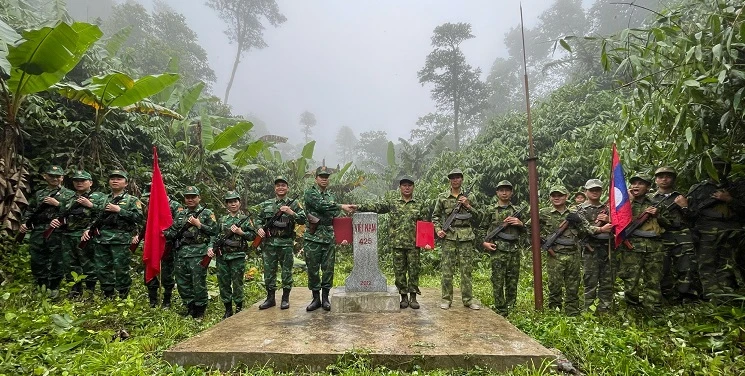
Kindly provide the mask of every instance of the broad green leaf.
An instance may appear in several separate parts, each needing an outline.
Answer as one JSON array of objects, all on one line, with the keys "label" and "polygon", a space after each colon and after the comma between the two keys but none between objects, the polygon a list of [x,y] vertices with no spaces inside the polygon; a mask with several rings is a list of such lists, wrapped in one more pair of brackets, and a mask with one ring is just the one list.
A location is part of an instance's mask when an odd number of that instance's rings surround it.
[{"label": "broad green leaf", "polygon": [[114,34],[105,41],[104,49],[106,50],[109,56],[115,56],[121,48],[124,43],[126,42],[130,35],[132,30],[132,26],[127,26]]},{"label": "broad green leaf", "polygon": [[10,63],[7,59],[8,51],[8,45],[13,45],[22,37],[14,29],[0,19],[0,70],[7,73],[11,72],[12,67]]},{"label": "broad green leaf", "polygon": [[300,179],[301,179],[305,176],[307,167],[307,159],[303,158],[298,158],[297,163],[296,176]]},{"label": "broad green leaf", "polygon": [[115,107],[122,107],[130,105],[152,96],[156,94],[175,83],[179,78],[179,74],[169,73],[146,76],[140,78],[135,81],[133,86],[129,88],[108,103],[108,106]]},{"label": "broad green leaf", "polygon": [[210,144],[206,145],[206,149],[212,151],[223,149],[236,143],[253,128],[253,123],[245,121],[230,126],[213,138],[215,140]]},{"label": "broad green leaf", "polygon": [[712,158],[710,156],[706,155],[703,158],[702,162],[703,164],[703,168],[709,176],[713,179],[717,181],[719,181],[719,177],[716,169],[713,164]]},{"label": "broad green leaf", "polygon": [[99,97],[87,87],[83,87],[70,83],[61,83],[53,86],[59,94],[66,98],[80,102],[96,109],[100,109],[104,107],[103,102],[102,104]]},{"label": "broad green leaf", "polygon": [[259,140],[248,144],[245,148],[237,153],[234,158],[236,166],[243,166],[247,165],[250,160],[256,158],[261,152],[265,147],[265,143]]},{"label": "broad green leaf", "polygon": [[63,345],[61,345],[54,347],[54,351],[59,353],[66,352],[73,349],[79,345],[84,341],[82,340],[74,342]]},{"label": "broad green leaf", "polygon": [[182,120],[185,118],[178,113],[166,107],[153,103],[148,100],[144,100],[131,105],[123,107],[122,106],[122,110],[130,112],[137,112],[150,115],[154,115],[168,117],[178,120]]},{"label": "broad green leaf", "polygon": [[273,159],[278,162],[282,162],[282,158],[281,153],[277,150],[275,150],[273,154]]},{"label": "broad green leaf", "polygon": [[742,105],[742,100],[743,90],[745,90],[745,87],[743,87],[738,90],[733,97],[733,106],[736,111],[739,111]]},{"label": "broad green leaf", "polygon": [[692,145],[693,135],[692,129],[689,127],[687,127],[685,131],[685,135],[686,141],[688,144],[688,145]]},{"label": "broad green leaf", "polygon": [[720,61],[721,61],[722,48],[722,44],[718,44],[712,47],[712,53],[715,60]]},{"label": "broad green leaf", "polygon": [[301,156],[306,159],[312,159],[316,142],[315,140],[307,143],[303,148],[302,153],[301,151]]},{"label": "broad green leaf", "polygon": [[207,112],[203,110],[200,116],[200,121],[198,124],[201,128],[200,136],[201,140],[201,145],[204,147],[213,143],[214,131],[212,124],[211,118],[205,113]]},{"label": "broad green leaf", "polygon": [[572,51],[570,45],[562,38],[563,39],[559,39],[559,42],[562,47],[566,50],[571,53]]},{"label": "broad green leaf", "polygon": [[189,113],[198,100],[205,86],[205,83],[200,81],[185,91],[180,98],[178,104],[178,113],[184,116],[188,116]]},{"label": "broad green leaf", "polygon": [[684,83],[685,86],[694,87],[700,87],[700,83],[696,80],[688,80],[684,81]]}]

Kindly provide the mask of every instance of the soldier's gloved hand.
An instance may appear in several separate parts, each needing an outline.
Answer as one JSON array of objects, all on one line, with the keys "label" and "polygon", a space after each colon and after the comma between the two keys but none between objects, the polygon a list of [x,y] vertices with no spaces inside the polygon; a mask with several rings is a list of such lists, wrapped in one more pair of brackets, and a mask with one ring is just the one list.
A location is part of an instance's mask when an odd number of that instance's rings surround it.
[{"label": "soldier's gloved hand", "polygon": [[56,229],[60,227],[61,223],[61,222],[56,218],[50,222],[50,227]]},{"label": "soldier's gloved hand", "polygon": [[54,198],[50,197],[46,197],[43,199],[43,203],[54,206],[59,206],[59,201]]},{"label": "soldier's gloved hand", "polygon": [[80,240],[83,241],[87,241],[91,239],[90,234],[90,230],[85,230],[82,235]]},{"label": "soldier's gloved hand", "polygon": [[192,225],[198,228],[201,228],[201,223],[199,219],[193,216],[191,216],[188,218],[188,222]]},{"label": "soldier's gloved hand", "polygon": [[265,238],[266,236],[266,234],[264,230],[262,229],[264,228],[260,228],[257,230],[257,234],[262,238]]},{"label": "soldier's gloved hand", "polygon": [[208,248],[207,253],[208,256],[212,258],[213,257],[215,257],[215,252],[214,254],[213,248]]},{"label": "soldier's gloved hand", "polygon": [[482,245],[485,249],[491,251],[495,251],[496,249],[496,244],[489,242],[483,242]]},{"label": "soldier's gloved hand", "polygon": [[21,224],[20,228],[19,229],[20,232],[22,233],[26,233],[28,230],[27,226],[25,224]]},{"label": "soldier's gloved hand", "polygon": [[76,198],[76,202],[81,205],[88,208],[92,208],[93,207],[93,203],[88,198],[80,196],[81,197]]},{"label": "soldier's gloved hand", "polygon": [[239,227],[235,224],[233,224],[230,229],[233,233],[240,235],[244,235],[244,231]]}]

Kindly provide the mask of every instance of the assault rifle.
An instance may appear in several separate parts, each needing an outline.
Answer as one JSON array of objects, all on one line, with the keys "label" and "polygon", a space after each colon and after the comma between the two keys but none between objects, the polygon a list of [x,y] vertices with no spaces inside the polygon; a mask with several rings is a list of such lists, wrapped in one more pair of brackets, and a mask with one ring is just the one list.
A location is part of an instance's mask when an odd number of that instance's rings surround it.
[{"label": "assault rifle", "polygon": [[551,248],[559,237],[563,234],[570,224],[576,224],[582,222],[582,218],[576,213],[570,212],[567,216],[565,220],[561,222],[558,228],[549,237],[545,239],[544,243],[541,245],[541,249],[548,252],[551,256],[555,256],[555,253],[552,248]]},{"label": "assault rifle", "polygon": [[[178,231],[173,239],[171,246],[169,247],[167,242],[167,244],[163,254],[163,258],[171,252],[171,251],[176,250],[181,246],[182,238],[183,236],[193,225],[187,220]],[[196,218],[207,208],[203,207],[195,213],[191,215],[191,216]]]},{"label": "assault rifle", "polygon": [[310,234],[314,234],[316,231],[318,227],[321,219],[311,214],[306,211],[306,216],[308,224],[307,229],[307,230]]},{"label": "assault rifle", "polygon": [[[212,248],[214,253],[217,255],[222,254],[221,250],[227,240],[231,238],[236,234],[228,228],[222,233],[218,237],[214,243]],[[212,257],[205,255],[199,264],[201,267],[206,268],[208,267],[212,259]],[[250,216],[247,216],[236,224],[237,227],[241,227],[246,221],[250,219]]]},{"label": "assault rifle", "polygon": [[[633,244],[628,241],[628,237],[633,234],[633,232],[640,228],[651,216],[650,214],[645,211],[640,214],[628,225],[624,229],[620,234],[624,239],[623,245],[624,245],[630,250],[634,249]],[[664,201],[664,200],[659,202],[652,207],[659,208]]]},{"label": "assault rifle", "polygon": [[[267,237],[271,236],[269,230],[274,222],[280,220],[285,213],[278,209],[272,217],[268,221],[266,225],[261,228],[265,231],[265,236]],[[263,241],[265,239],[257,234],[252,243],[252,247],[258,248]],[[290,206],[295,200],[296,202],[297,196],[285,204],[281,206]],[[315,229],[311,232],[314,233]],[[317,222],[316,223],[316,229],[317,227]]]},{"label": "assault rifle", "polygon": [[[83,205],[77,202],[75,202],[68,208],[56,218],[61,224],[58,228],[60,229],[67,225],[67,221],[72,211]],[[49,225],[43,234],[45,240],[48,240],[49,238],[56,229],[56,228]],[[91,192],[89,191],[79,197],[89,198]]]},{"label": "assault rifle", "polygon": [[[113,212],[106,212],[105,209],[106,204],[97,217],[91,225],[89,229],[89,239],[81,242],[77,245],[81,249],[85,249],[93,238],[100,235],[100,230],[107,220],[117,214]],[[119,203],[124,198],[124,194],[120,194],[112,199],[110,203],[115,205]]]},{"label": "assault rifle", "polygon": [[[25,223],[27,230],[26,232],[21,232],[19,231],[15,238],[15,242],[20,243],[25,237],[26,233],[30,231],[33,227],[33,223],[38,216],[51,205],[45,203],[41,203],[32,214],[28,218]],[[61,186],[47,196],[47,197],[52,198],[56,197],[61,191],[62,187]]]},{"label": "assault rifle", "polygon": [[[447,232],[452,228],[452,224],[456,218],[457,214],[459,214],[463,205],[459,201],[458,204],[454,207],[452,211],[446,219],[441,230]],[[470,193],[474,185],[471,185],[464,194],[459,194],[458,197],[463,196],[467,197]]]},{"label": "assault rifle", "polygon": [[[488,242],[492,240],[500,233],[511,224],[503,223],[498,226],[486,235],[483,242]],[[523,206],[522,208],[516,209],[514,213],[509,216],[514,218],[521,219],[522,214],[528,206]]]},{"label": "assault rifle", "polygon": [[146,224],[138,233],[138,241],[135,243],[130,243],[129,248],[130,252],[135,252],[140,243],[142,242],[145,235],[146,229]]},{"label": "assault rifle", "polygon": [[[585,236],[580,242],[582,248],[587,250],[590,252],[594,252],[594,249],[588,244],[588,240],[589,236]],[[608,216],[609,210],[609,201],[605,201],[602,205],[602,207],[597,215],[603,214]],[[607,222],[599,220],[596,218],[594,222],[594,226],[601,226]],[[626,239],[622,242],[627,248],[632,249],[633,245]]]}]

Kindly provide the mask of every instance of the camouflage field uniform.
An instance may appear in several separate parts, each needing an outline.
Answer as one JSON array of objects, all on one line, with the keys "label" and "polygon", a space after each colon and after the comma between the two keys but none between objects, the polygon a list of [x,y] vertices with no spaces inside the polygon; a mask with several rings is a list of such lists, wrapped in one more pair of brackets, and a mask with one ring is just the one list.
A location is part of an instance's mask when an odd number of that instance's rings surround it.
[{"label": "camouflage field uniform", "polygon": [[305,211],[296,200],[288,206],[296,213],[294,217],[284,214],[280,217],[280,220],[274,223],[268,223],[280,207],[287,205],[291,200],[286,197],[282,199],[272,198],[261,203],[256,225],[257,227],[266,227],[269,233],[262,243],[261,247],[264,266],[264,278],[265,286],[268,291],[277,291],[277,273],[278,265],[281,269],[281,281],[283,289],[291,289],[294,283],[292,272],[294,261],[293,247],[295,235],[295,224],[302,225],[306,223]]},{"label": "camouflage field uniform", "polygon": [[[248,242],[253,240],[256,235],[252,226],[251,220],[247,219],[240,227],[244,231],[244,235],[233,234],[228,236],[220,250],[212,249],[216,254],[217,276],[221,300],[224,304],[235,303],[241,307],[244,297],[244,278],[246,262],[246,252],[248,249]],[[237,225],[248,216],[238,213],[235,215],[227,214],[220,218],[217,226],[219,234],[231,234],[230,228],[234,225]],[[217,237],[215,235],[207,248],[212,248]]]},{"label": "camouflage field uniform", "polygon": [[360,205],[357,210],[361,212],[390,213],[387,241],[393,251],[395,284],[400,294],[406,294],[410,293],[419,294],[419,275],[421,267],[420,258],[420,249],[416,247],[416,221],[425,219],[425,212],[422,202],[413,198],[407,201],[400,197],[396,199],[386,200],[374,203]]},{"label": "camouflage field uniform", "polygon": [[[452,229],[447,232],[442,244],[442,250],[441,267],[442,271],[441,288],[442,299],[443,303],[452,303],[453,297],[453,279],[454,269],[460,264],[461,280],[461,293],[464,306],[468,306],[474,303],[472,291],[472,272],[475,252],[473,242],[475,238],[472,222],[478,223],[480,219],[479,213],[475,210],[469,211],[463,206],[460,212],[452,223]],[[437,196],[432,218],[436,233],[440,231],[446,219],[458,204],[458,198],[449,190]]]},{"label": "camouflage field uniform", "polygon": [[738,251],[738,243],[745,233],[743,231],[743,217],[745,201],[734,195],[732,201],[728,203],[711,198],[712,194],[721,188],[713,182],[707,180],[692,187],[689,192],[689,208],[695,217],[694,230],[699,238],[698,260],[699,274],[701,281],[704,295],[708,298],[713,294],[732,293],[737,286],[735,274],[735,258]]},{"label": "camouflage field uniform", "polygon": [[[64,210],[69,210],[69,214],[67,218],[67,224],[61,231],[63,235],[63,247],[66,263],[69,267],[69,271],[86,276],[84,280],[87,289],[94,291],[97,279],[97,274],[94,261],[95,253],[95,247],[88,247],[81,249],[78,247],[82,234],[90,225],[93,220],[96,213],[94,208],[89,208],[77,204],[76,199],[81,195],[75,194],[66,206]],[[90,200],[95,203],[95,202],[103,199],[104,194],[97,192],[91,192],[90,190],[82,195]],[[73,288],[74,293],[79,293],[82,289],[79,281]]]},{"label": "camouflage field uniform", "polygon": [[[579,289],[581,282],[581,251],[578,243],[582,235],[594,233],[596,227],[591,225],[583,218],[582,222],[576,226],[570,224],[552,246],[555,256],[548,255],[546,261],[547,265],[549,294],[548,305],[549,309],[562,309],[562,304],[566,314],[572,316],[580,313],[579,304]],[[568,208],[563,211],[557,210],[552,206],[540,210],[541,236],[547,237],[554,233],[570,212]]]},{"label": "camouflage field uniform", "polygon": [[[62,244],[65,238],[59,231],[55,231],[48,240],[44,239],[43,234],[50,222],[60,214],[61,209],[67,204],[74,194],[74,191],[65,188],[47,187],[35,192],[21,221],[25,223],[31,218],[31,226],[28,230],[30,234],[29,241],[30,265],[33,276],[38,286],[45,286],[51,290],[57,290],[68,268],[64,262]],[[44,205],[43,200],[51,195],[60,202],[59,206]],[[38,214],[32,218],[32,214],[38,209],[44,206]]]},{"label": "camouflage field uniform", "polygon": [[[615,270],[618,266],[616,252],[608,251],[612,241],[610,233],[589,234],[582,243],[584,278],[584,307],[586,311],[598,300],[596,308],[599,312],[611,309],[613,305]],[[594,223],[599,213],[603,211],[607,214],[608,210],[607,205],[592,205],[588,200],[578,207],[577,213],[590,223]]]},{"label": "camouflage field uniform", "polygon": [[332,219],[340,213],[341,205],[336,203],[334,197],[328,190],[322,193],[316,184],[304,192],[304,202],[305,212],[319,218],[319,223],[315,233],[311,234],[306,228],[304,235],[304,250],[308,274],[308,283],[310,291],[329,290],[333,285],[335,258],[334,235],[332,224]]},{"label": "camouflage field uniform", "polygon": [[661,208],[670,208],[661,212],[665,219],[660,222],[664,231],[661,236],[664,255],[663,268],[663,276],[661,282],[661,293],[669,301],[674,302],[683,299],[692,299],[697,297],[698,293],[692,283],[694,281],[697,268],[696,256],[692,233],[689,227],[692,220],[694,220],[693,212],[687,208],[681,208],[673,202],[679,192],[673,192],[669,194],[657,193],[649,197],[654,205],[662,201]]},{"label": "camouflage field uniform", "polygon": [[205,209],[199,214],[198,218],[202,224],[201,229],[191,225],[180,239],[176,239],[177,232],[188,222],[188,218],[201,210],[203,205],[199,205],[192,210],[185,208],[178,213],[174,219],[172,227],[166,231],[166,239],[179,243],[179,247],[173,250],[176,254],[176,271],[175,276],[179,294],[183,303],[188,306],[205,307],[208,302],[208,295],[206,283],[207,269],[200,266],[201,259],[206,255],[211,236],[216,235],[218,230],[216,218],[210,209]]},{"label": "camouflage field uniform", "polygon": [[128,294],[132,282],[130,274],[131,253],[129,247],[132,237],[141,224],[143,217],[141,201],[136,197],[123,192],[119,195],[123,198],[117,203],[121,209],[120,213],[105,212],[105,206],[115,198],[114,194],[102,195],[94,203],[95,210],[106,219],[102,224],[99,235],[93,238],[92,244],[95,248],[94,253],[95,266],[104,296],[110,297],[114,295],[114,290],[118,291],[121,298],[125,298]]},{"label": "camouflage field uniform", "polygon": [[[660,283],[663,273],[664,253],[662,249],[662,242],[660,236],[663,230],[659,224],[658,219],[652,216],[628,238],[635,249],[630,250],[622,246],[618,249],[621,254],[621,263],[618,277],[624,282],[624,298],[627,304],[634,306],[640,306],[653,311],[659,308],[661,301]],[[633,217],[636,218],[647,208],[654,204],[647,196],[631,201]],[[661,213],[657,216],[662,218]]]},{"label": "camouflage field uniform", "polygon": [[[503,316],[507,316],[510,310],[515,306],[518,287],[521,258],[519,239],[526,231],[525,226],[508,226],[493,239],[486,240],[494,243],[497,248],[490,256],[491,262],[491,281],[496,312]],[[487,234],[504,223],[504,219],[514,214],[519,209],[514,205],[501,206],[497,204],[489,208],[485,217],[489,222]]]}]

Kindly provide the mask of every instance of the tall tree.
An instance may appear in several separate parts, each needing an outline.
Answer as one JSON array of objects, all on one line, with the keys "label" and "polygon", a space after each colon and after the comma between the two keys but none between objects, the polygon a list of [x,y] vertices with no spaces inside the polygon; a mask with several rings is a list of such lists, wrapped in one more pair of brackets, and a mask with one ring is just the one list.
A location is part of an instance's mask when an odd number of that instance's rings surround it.
[{"label": "tall tree", "polygon": [[312,128],[316,126],[317,122],[316,118],[314,114],[306,110],[301,114],[300,118],[301,130],[304,136],[305,143],[309,142],[312,132]]},{"label": "tall tree", "polygon": [[483,109],[487,95],[486,85],[478,79],[482,71],[478,68],[475,69],[466,63],[464,55],[459,47],[462,42],[475,37],[471,32],[471,25],[467,23],[446,23],[435,28],[431,39],[434,50],[427,56],[425,65],[418,73],[419,82],[423,85],[430,83],[434,85],[431,91],[432,96],[440,110],[452,115],[453,133],[455,140],[455,150],[459,149],[465,112],[471,118],[477,114]]},{"label": "tall tree", "polygon": [[354,159],[355,152],[358,140],[353,130],[348,126],[342,126],[339,130],[336,137],[336,143],[337,155],[340,161],[344,163],[351,161]]},{"label": "tall tree", "polygon": [[227,29],[225,33],[228,37],[230,42],[237,44],[237,50],[231,74],[224,97],[224,102],[228,103],[229,94],[234,80],[237,68],[244,53],[252,49],[261,49],[267,46],[263,36],[264,26],[261,22],[265,19],[271,25],[275,27],[286,21],[286,17],[281,13],[275,0],[208,0],[206,4],[217,11],[219,15],[227,24]]},{"label": "tall tree", "polygon": [[387,165],[388,140],[386,131],[369,131],[367,132],[362,132],[356,149],[359,163],[367,170],[382,173]]}]

